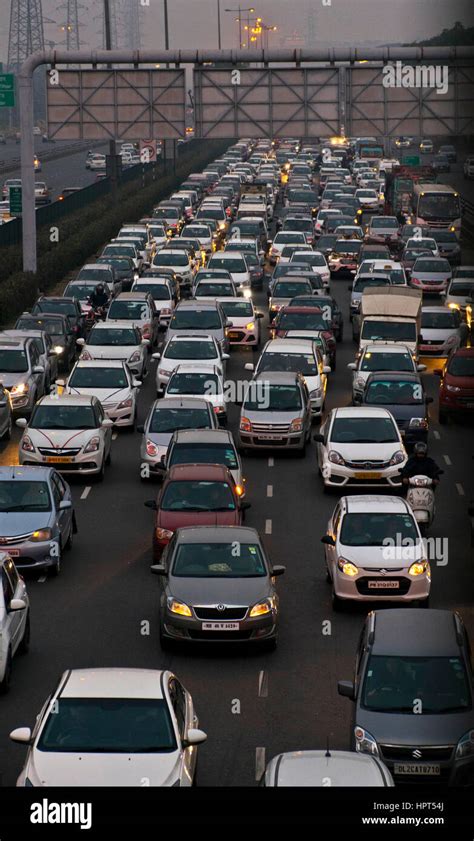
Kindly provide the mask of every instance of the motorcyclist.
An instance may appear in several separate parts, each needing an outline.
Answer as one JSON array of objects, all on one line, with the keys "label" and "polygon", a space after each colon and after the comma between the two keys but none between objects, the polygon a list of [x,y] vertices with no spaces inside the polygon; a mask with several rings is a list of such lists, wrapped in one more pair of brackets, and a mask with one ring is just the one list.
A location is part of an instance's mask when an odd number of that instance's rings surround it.
[{"label": "motorcyclist", "polygon": [[100,309],[104,309],[108,304],[109,298],[108,292],[103,284],[99,283],[94,289],[90,296],[90,303],[94,310]]},{"label": "motorcyclist", "polygon": [[416,475],[423,475],[432,479],[434,488],[439,484],[439,475],[443,472],[432,458],[428,456],[428,448],[426,442],[417,442],[414,446],[413,454],[409,458],[405,466],[400,471],[403,484],[408,485],[409,479]]}]

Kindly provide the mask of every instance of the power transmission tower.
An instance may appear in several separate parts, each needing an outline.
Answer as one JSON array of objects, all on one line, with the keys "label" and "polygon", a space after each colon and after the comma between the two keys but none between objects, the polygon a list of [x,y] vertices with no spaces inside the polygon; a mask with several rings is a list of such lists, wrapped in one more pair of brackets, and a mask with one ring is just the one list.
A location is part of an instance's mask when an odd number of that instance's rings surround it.
[{"label": "power transmission tower", "polygon": [[40,50],[44,50],[44,36],[42,6],[41,0],[11,0],[10,7],[10,21],[8,51],[8,66],[10,70],[17,70],[29,55]]},{"label": "power transmission tower", "polygon": [[60,28],[65,34],[65,40],[62,42],[68,51],[80,49],[79,14],[79,8],[84,8],[83,6],[79,6],[78,0],[66,0],[66,2],[57,8],[66,10],[66,23],[60,24]]}]

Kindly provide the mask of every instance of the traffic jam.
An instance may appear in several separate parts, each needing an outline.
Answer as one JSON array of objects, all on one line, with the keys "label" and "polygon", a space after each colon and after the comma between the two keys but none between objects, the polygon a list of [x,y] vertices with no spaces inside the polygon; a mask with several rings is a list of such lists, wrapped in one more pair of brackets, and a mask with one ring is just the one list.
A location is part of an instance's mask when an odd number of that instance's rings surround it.
[{"label": "traffic jam", "polygon": [[[230,674],[258,675],[258,699],[266,699],[275,684],[292,698],[295,669],[326,671],[325,719],[320,728],[297,704],[300,728],[280,753],[263,747],[257,710],[248,736],[257,764],[242,781],[256,786],[390,786],[417,783],[471,787],[474,783],[473,671],[468,623],[446,594],[452,568],[446,554],[455,531],[435,524],[451,500],[469,524],[469,488],[457,483],[449,456],[440,457],[439,443],[448,430],[470,460],[474,409],[474,270],[461,237],[461,193],[449,185],[451,167],[459,163],[455,146],[425,138],[241,139],[199,173],[191,173],[170,196],[149,209],[149,216],[124,222],[113,238],[53,295],[41,295],[0,337],[0,690],[15,722],[3,739],[17,786],[190,786],[197,783],[198,755],[205,784],[227,784],[225,756],[211,774],[213,752],[226,752],[224,711]],[[138,625],[147,616],[142,600],[154,605],[145,659],[123,651],[105,625],[92,647],[69,663],[67,650],[46,653],[39,629],[53,621],[58,598],[62,619],[56,628],[67,644],[87,636],[87,604],[91,598],[103,618],[122,611]],[[55,679],[27,690],[29,663],[40,654],[53,660]],[[327,634],[344,649],[345,670],[334,672],[320,623],[329,623]],[[125,605],[112,596],[117,576],[126,576]],[[317,621],[297,610],[319,600],[322,610]],[[464,178],[472,177],[472,156],[464,164]],[[224,690],[211,692],[221,670]],[[92,154],[88,166],[99,166],[99,156]]]}]

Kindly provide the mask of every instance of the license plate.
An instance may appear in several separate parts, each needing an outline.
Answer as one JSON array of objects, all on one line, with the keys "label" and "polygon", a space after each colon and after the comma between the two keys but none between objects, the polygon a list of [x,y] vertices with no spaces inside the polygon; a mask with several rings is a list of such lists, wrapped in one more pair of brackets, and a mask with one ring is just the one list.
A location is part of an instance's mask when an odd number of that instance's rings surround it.
[{"label": "license plate", "polygon": [[381,477],[381,473],[369,472],[357,472],[359,473],[355,473],[355,478],[358,479],[380,479]]},{"label": "license plate", "polygon": [[238,337],[238,333],[234,332],[229,332],[228,334],[228,338],[231,339],[237,339]]},{"label": "license plate", "polygon": [[201,627],[203,631],[238,631],[241,625],[237,622],[203,622]]},{"label": "license plate", "polygon": [[272,440],[270,441],[278,440],[282,440],[282,436],[268,435],[258,435],[259,440]]},{"label": "license plate", "polygon": [[20,554],[20,550],[11,548],[7,547],[0,547],[2,551],[3,551],[7,552],[10,556],[14,557],[18,557]]},{"label": "license plate", "polygon": [[47,457],[46,460],[47,463],[70,463],[74,460],[73,459],[72,457],[65,457],[60,456],[56,457]]},{"label": "license plate", "polygon": [[419,764],[394,764],[394,773],[398,775],[428,775],[433,776],[440,775],[440,765],[430,764]]},{"label": "license plate", "polygon": [[374,580],[368,582],[368,589],[399,589],[399,581]]}]

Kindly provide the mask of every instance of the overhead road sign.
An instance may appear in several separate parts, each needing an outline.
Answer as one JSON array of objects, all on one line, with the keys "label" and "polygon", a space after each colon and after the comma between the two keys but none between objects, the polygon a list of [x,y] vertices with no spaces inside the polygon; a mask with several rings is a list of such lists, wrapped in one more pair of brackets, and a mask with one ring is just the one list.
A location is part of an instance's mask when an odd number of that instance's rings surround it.
[{"label": "overhead road sign", "polygon": [[0,107],[15,107],[15,98],[14,75],[9,73],[6,74],[0,73]]},{"label": "overhead road sign", "polygon": [[22,186],[10,186],[9,189],[9,201],[10,215],[15,216],[22,214]]}]

